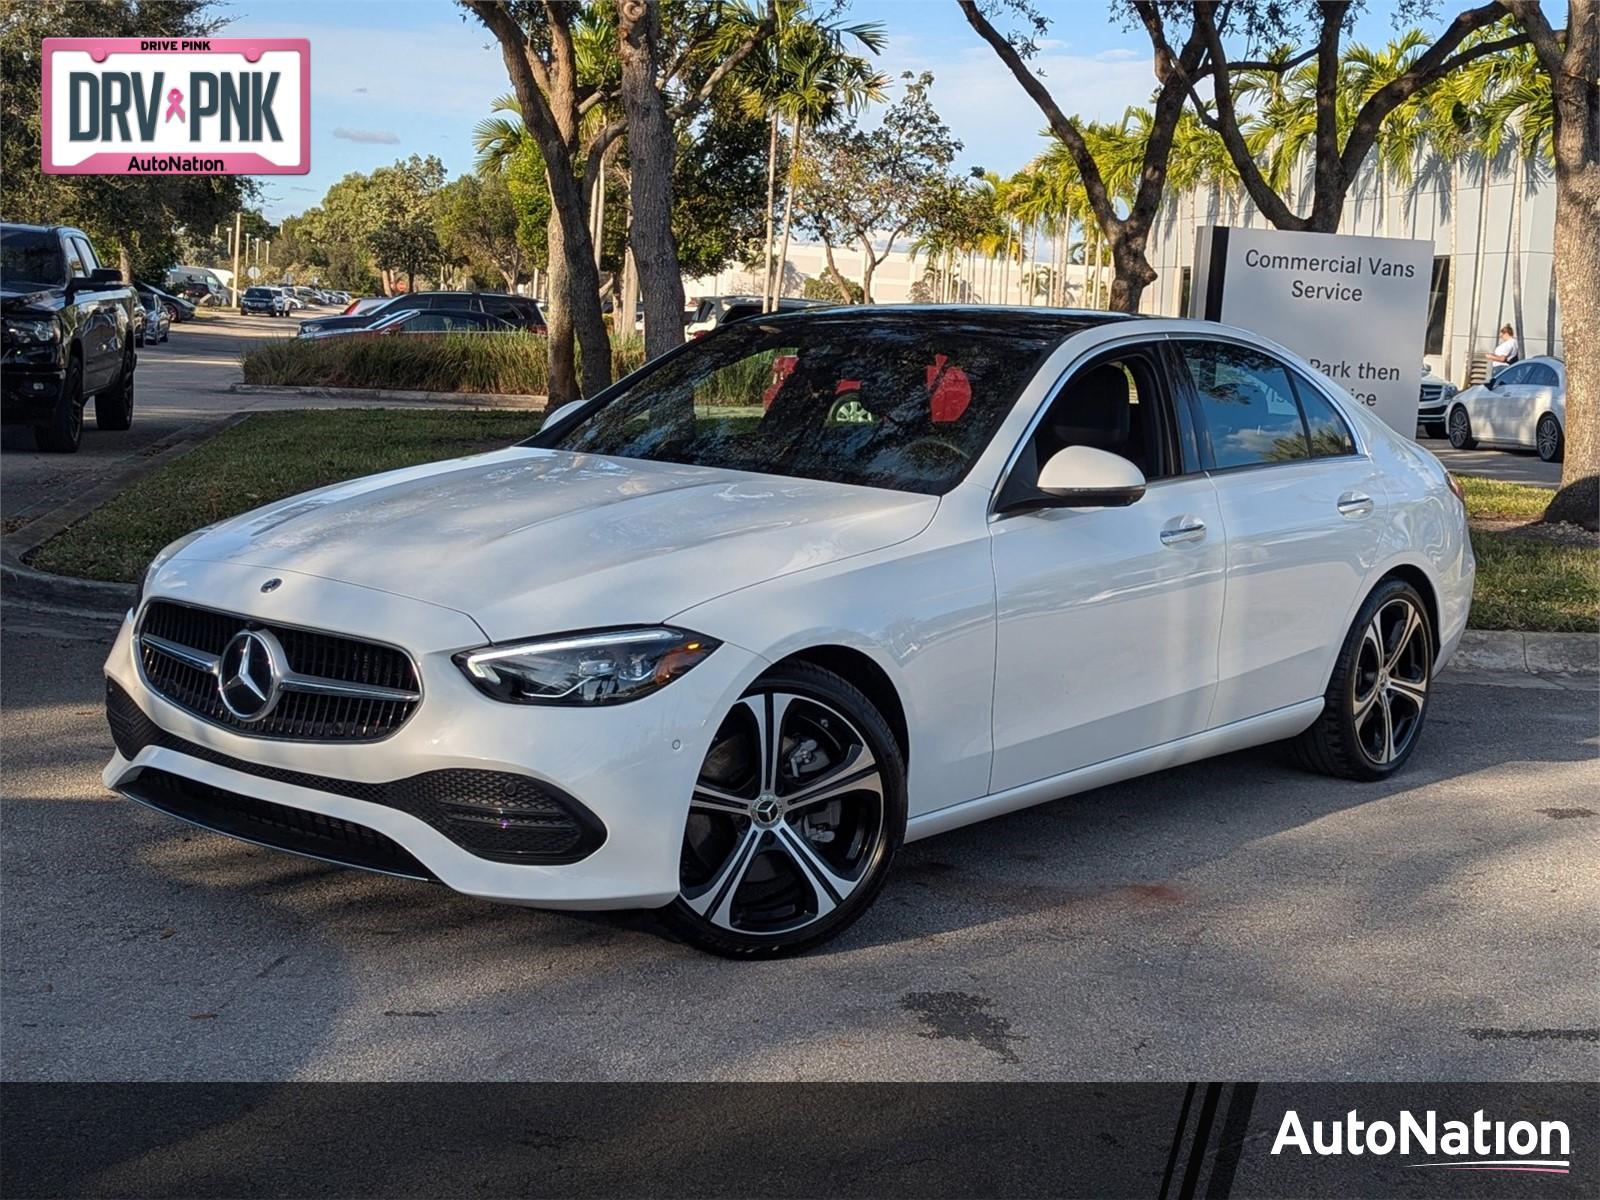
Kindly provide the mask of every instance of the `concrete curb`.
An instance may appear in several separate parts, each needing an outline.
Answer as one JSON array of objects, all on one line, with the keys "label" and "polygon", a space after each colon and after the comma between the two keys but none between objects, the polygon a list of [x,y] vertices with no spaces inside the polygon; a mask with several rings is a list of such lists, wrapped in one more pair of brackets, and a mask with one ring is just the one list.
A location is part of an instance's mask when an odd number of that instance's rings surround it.
[{"label": "concrete curb", "polygon": [[542,395],[487,393],[437,392],[429,391],[299,386],[257,385],[234,383],[227,390],[236,394],[286,397],[301,396],[321,398],[456,406],[477,409],[504,409],[542,411],[547,407],[547,397]]},{"label": "concrete curb", "polygon": [[1591,675],[1600,674],[1600,634],[1469,630],[1464,634],[1457,650],[1449,664],[1451,668],[1522,672],[1538,675],[1548,674]]}]

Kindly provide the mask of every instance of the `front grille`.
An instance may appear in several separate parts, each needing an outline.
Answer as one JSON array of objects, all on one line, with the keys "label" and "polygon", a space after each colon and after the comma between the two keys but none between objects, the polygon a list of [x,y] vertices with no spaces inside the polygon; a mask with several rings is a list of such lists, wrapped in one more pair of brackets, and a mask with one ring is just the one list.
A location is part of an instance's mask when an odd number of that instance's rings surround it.
[{"label": "front grille", "polygon": [[158,727],[117,683],[107,680],[107,716],[115,745],[125,758],[132,759],[147,746],[157,746],[244,773],[311,790],[341,795],[402,811],[420,819],[472,854],[499,862],[550,865],[576,862],[594,852],[605,840],[604,825],[577,800],[547,785],[515,773],[456,768],[433,771],[386,783],[351,781],[247,762],[191,742]]},{"label": "front grille", "polygon": [[272,847],[355,867],[426,880],[434,878],[427,868],[389,837],[356,823],[239,794],[163,770],[145,767],[119,785],[119,790],[130,798],[213,831]]},{"label": "front grille", "polygon": [[153,637],[217,658],[242,629],[268,630],[276,637],[293,672],[317,681],[420,694],[416,668],[404,651],[390,646],[237,616],[169,601],[152,601],[146,608],[139,627],[139,655],[146,682],[159,695],[207,721],[249,736],[295,740],[340,741],[373,741],[389,736],[409,719],[419,700],[356,695],[331,695],[286,688],[268,717],[250,722],[240,720],[224,707],[215,675],[146,641]]}]

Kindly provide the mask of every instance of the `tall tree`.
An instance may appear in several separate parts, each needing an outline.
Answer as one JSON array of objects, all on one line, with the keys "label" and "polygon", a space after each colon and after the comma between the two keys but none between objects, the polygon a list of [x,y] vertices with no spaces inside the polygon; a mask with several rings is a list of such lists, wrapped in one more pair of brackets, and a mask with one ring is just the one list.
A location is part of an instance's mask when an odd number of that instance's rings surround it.
[{"label": "tall tree", "polygon": [[367,240],[379,268],[407,275],[407,291],[415,290],[416,275],[439,258],[439,245],[436,226],[436,201],[444,182],[444,166],[436,156],[414,156],[373,171],[367,192],[367,203],[371,206]]},{"label": "tall tree", "polygon": [[808,227],[823,241],[833,275],[839,276],[831,254],[841,237],[855,242],[864,257],[861,284],[865,303],[873,303],[872,278],[877,267],[891,254],[898,239],[919,229],[927,214],[922,198],[940,184],[949,165],[961,146],[935,111],[929,97],[933,75],[906,73],[903,97],[884,111],[880,125],[869,131],[851,128],[818,133],[814,155],[804,164],[798,195]]},{"label": "tall tree", "polygon": [[[1180,73],[1186,77],[1197,116],[1222,137],[1250,199],[1274,228],[1324,232],[1337,231],[1345,201],[1392,114],[1423,90],[1477,59],[1527,41],[1524,34],[1475,41],[1472,35],[1504,19],[1507,10],[1497,2],[1459,12],[1425,49],[1409,48],[1393,66],[1395,72],[1354,104],[1341,46],[1354,9],[1349,0],[1331,0],[1307,6],[1308,20],[1317,28],[1315,46],[1300,54],[1275,61],[1244,63],[1230,60],[1224,43],[1231,27],[1241,27],[1255,37],[1258,19],[1281,29],[1295,6],[1266,3],[1218,6],[1200,0],[1185,6],[1206,53],[1214,103],[1203,100],[1194,86],[1196,71],[1180,61]],[[1312,177],[1309,213],[1297,210],[1261,168],[1247,133],[1252,114],[1239,108],[1235,77],[1241,73],[1288,72],[1311,60],[1316,64],[1305,74],[1311,85],[1309,131]],[[1166,43],[1156,26],[1146,21],[1159,60]],[[1298,146],[1286,158],[1291,178],[1298,161]],[[1153,8],[1136,2],[1135,10]]]},{"label": "tall tree", "polygon": [[[1199,78],[1206,49],[1197,23],[1178,52],[1172,50],[1165,35],[1161,6],[1154,0],[1138,0],[1132,5],[1155,45],[1155,70],[1158,86],[1152,108],[1150,134],[1144,144],[1138,185],[1125,215],[1120,213],[1077,118],[1067,116],[1038,76],[1029,70],[1026,59],[1037,48],[1033,37],[1019,36],[1012,40],[1000,33],[981,11],[978,0],[956,0],[969,25],[988,43],[1048,120],[1052,132],[1066,146],[1076,161],[1089,206],[1109,246],[1115,271],[1109,305],[1115,311],[1136,312],[1141,292],[1156,276],[1145,255],[1149,232],[1160,207],[1174,129],[1195,79]],[[1035,37],[1044,32],[1048,24],[1022,0],[1012,4],[1031,20]]]},{"label": "tall tree", "polygon": [[1515,21],[1528,37],[1554,92],[1554,143],[1557,202],[1554,249],[1561,314],[1566,332],[1566,443],[1561,485],[1545,514],[1546,521],[1571,521],[1592,529],[1600,527],[1600,336],[1600,192],[1600,0],[1568,0],[1565,33],[1556,30],[1539,4],[1518,0],[1507,0]]},{"label": "tall tree", "polygon": [[[495,0],[461,0],[496,37],[525,125],[539,146],[552,203],[548,224],[549,300],[546,313],[549,341],[550,403],[557,404],[601,390],[611,379],[610,344],[601,310],[598,273],[581,170],[580,121],[605,96],[580,80],[574,38],[575,6],[556,0],[524,0],[508,5]],[[577,348],[582,350],[582,382],[578,375]]]},{"label": "tall tree", "polygon": [[465,175],[451,182],[440,193],[437,211],[439,241],[459,256],[484,260],[500,274],[508,292],[515,291],[522,275],[525,253],[518,235],[521,214],[504,177],[492,172],[480,175]]}]

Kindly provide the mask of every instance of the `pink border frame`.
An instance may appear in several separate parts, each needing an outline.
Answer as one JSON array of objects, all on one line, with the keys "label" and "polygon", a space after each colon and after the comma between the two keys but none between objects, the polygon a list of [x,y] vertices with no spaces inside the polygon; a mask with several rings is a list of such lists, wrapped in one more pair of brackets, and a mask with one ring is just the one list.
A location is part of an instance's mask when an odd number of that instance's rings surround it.
[{"label": "pink border frame", "polygon": [[[247,175],[308,174],[310,170],[310,98],[311,62],[309,38],[190,38],[44,38],[42,45],[42,82],[41,115],[42,171],[48,174],[238,174]],[[257,62],[264,52],[289,50],[302,55],[300,98],[300,161],[292,165],[277,165],[255,152],[223,152],[203,155],[223,162],[221,172],[179,171],[140,172],[127,170],[127,158],[147,154],[177,157],[189,152],[125,151],[99,152],[72,166],[52,162],[52,65],[56,51],[87,50],[95,62],[104,62],[109,54],[202,53],[239,53],[249,62]],[[175,42],[208,40],[208,51],[173,49],[141,50],[144,43],[158,40]]]}]

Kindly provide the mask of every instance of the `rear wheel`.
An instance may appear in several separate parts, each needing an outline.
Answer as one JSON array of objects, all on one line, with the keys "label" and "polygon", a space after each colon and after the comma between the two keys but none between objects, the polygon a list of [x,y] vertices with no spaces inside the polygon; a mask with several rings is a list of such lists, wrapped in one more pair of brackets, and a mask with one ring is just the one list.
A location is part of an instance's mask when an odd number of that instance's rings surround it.
[{"label": "rear wheel", "polygon": [[117,382],[111,387],[97,395],[95,402],[95,416],[97,428],[108,431],[124,431],[131,426],[133,415],[136,360],[131,348],[125,353],[122,371]]},{"label": "rear wheel", "polygon": [[1433,637],[1427,606],[1414,588],[1403,580],[1392,579],[1378,586],[1363,606],[1345,640],[1324,697],[1324,708],[1316,723],[1292,743],[1302,763],[1313,770],[1340,777],[1368,781],[1383,779],[1400,769],[1412,753],[1425,719],[1432,675]]},{"label": "rear wheel", "polygon": [[881,714],[861,692],[838,676],[805,663],[764,675],[725,717],[705,759],[691,799],[680,861],[681,895],[663,914],[685,941],[728,958],[772,957],[802,951],[836,936],[865,911],[879,891],[903,838],[906,816],[905,773],[900,750]]},{"label": "rear wheel", "polygon": [[1464,407],[1458,406],[1451,411],[1447,424],[1447,434],[1452,447],[1459,450],[1473,449],[1477,444],[1472,432],[1470,419]]},{"label": "rear wheel", "polygon": [[1564,436],[1559,423],[1553,414],[1547,413],[1540,418],[1536,428],[1536,448],[1541,460],[1552,463],[1561,462],[1564,457]]},{"label": "rear wheel", "polygon": [[36,443],[39,449],[46,452],[67,453],[75,452],[80,444],[83,427],[84,400],[81,362],[75,355],[69,361],[62,388],[50,418],[34,427]]}]

